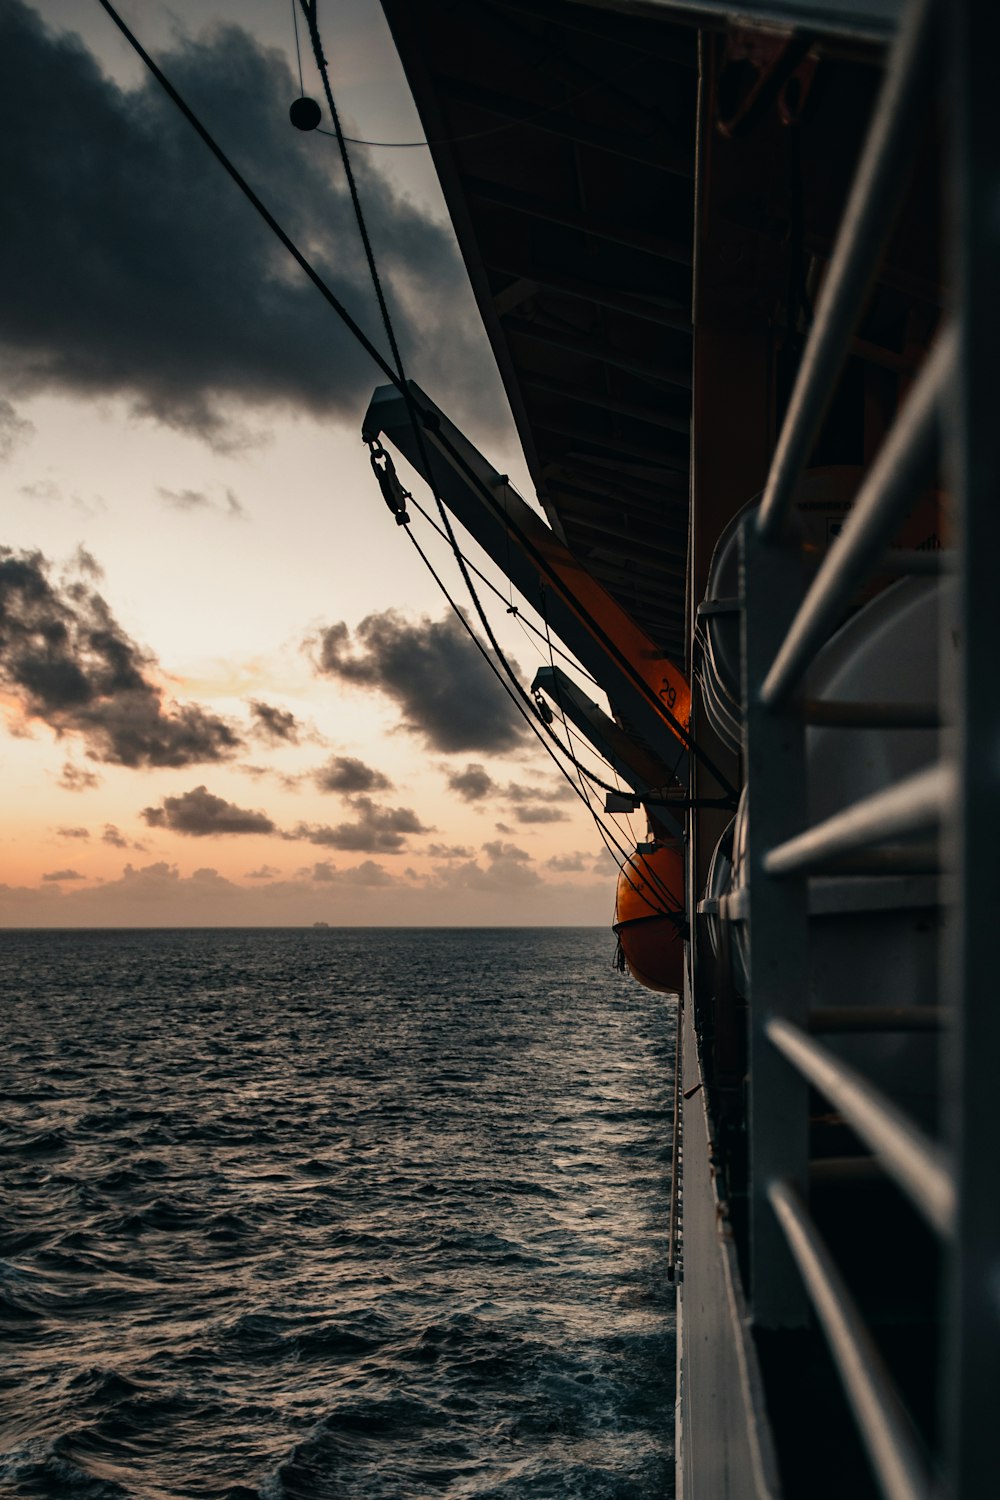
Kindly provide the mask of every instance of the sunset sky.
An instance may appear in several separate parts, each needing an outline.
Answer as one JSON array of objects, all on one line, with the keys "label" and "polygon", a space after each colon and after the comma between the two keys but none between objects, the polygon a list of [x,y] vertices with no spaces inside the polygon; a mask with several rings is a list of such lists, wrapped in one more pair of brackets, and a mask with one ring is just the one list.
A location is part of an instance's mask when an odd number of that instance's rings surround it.
[{"label": "sunset sky", "polygon": [[[0,154],[6,187],[0,383],[0,693],[5,814],[0,851],[0,925],[603,923],[612,920],[615,870],[590,816],[517,717],[382,502],[360,439],[360,419],[381,376],[224,175],[93,0],[7,1],[0,14],[6,85],[0,100]],[[122,14],[267,203],[381,348],[383,339],[333,139],[294,131],[286,114],[299,89],[289,0],[123,0]],[[410,372],[529,499],[531,487],[425,149],[355,149],[355,167]],[[421,130],[376,0],[320,0],[319,15],[337,99],[352,137],[415,141]],[[489,613],[526,683],[547,656],[494,596]],[[417,532],[464,603],[455,562],[422,524]],[[321,94],[304,47],[305,92]]]}]

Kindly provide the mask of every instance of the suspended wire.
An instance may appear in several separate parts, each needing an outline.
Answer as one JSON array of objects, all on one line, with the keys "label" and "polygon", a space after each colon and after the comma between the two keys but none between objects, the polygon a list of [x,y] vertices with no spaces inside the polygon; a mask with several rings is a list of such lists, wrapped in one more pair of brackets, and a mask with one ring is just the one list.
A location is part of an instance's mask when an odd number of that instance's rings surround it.
[{"label": "suspended wire", "polygon": [[291,4],[294,32],[297,63],[300,91],[300,96],[304,95],[304,88],[297,17],[296,0],[291,0]]},{"label": "suspended wire", "polygon": [[[575,737],[567,719],[557,679],[555,679],[557,702],[565,731],[570,744],[564,744],[549,724],[543,722],[546,733],[562,754],[577,771],[578,777],[585,778],[600,790],[613,793],[621,789],[604,781],[589,768],[583,764],[573,750],[572,742]],[[594,810],[588,793],[581,780],[580,790],[576,793],[584,803],[593,818],[603,842],[614,858],[615,856],[607,835],[606,826]],[[496,671],[495,664],[486,652],[482,652],[497,678],[543,745],[547,749],[536,727],[533,715],[525,714],[522,705],[510,690]],[[683,905],[643,857],[647,878],[652,886],[658,887],[664,896],[675,906]],[[418,549],[435,579],[473,639],[482,650],[481,644],[470,629],[462,613],[450,598],[439,576],[431,566],[422,549]],[[424,518],[436,533],[444,539],[445,535],[425,509],[407,490],[404,496]],[[544,608],[545,592],[543,583],[542,590],[543,607],[541,613],[545,628],[544,637],[548,649],[549,661],[554,671],[553,653],[556,649],[553,644],[546,612]],[[631,879],[623,865],[619,863],[619,869],[635,892],[655,911],[659,912],[658,908],[654,907]],[[505,602],[505,595],[473,566],[469,565],[501,601]],[[548,751],[553,760],[569,783],[576,790],[574,783],[558,760]],[[630,821],[626,814],[626,821],[633,845],[638,843]],[[510,670],[505,658],[501,654],[499,657],[509,674]],[[620,844],[615,841],[619,854],[623,852]],[[626,859],[625,863],[636,857],[630,854]],[[572,660],[563,652],[559,652],[568,660]],[[416,541],[411,532],[411,539]],[[515,684],[520,690],[520,683]]]},{"label": "suspended wire", "polygon": [[[584,803],[594,819],[603,840],[619,870],[633,890],[650,909],[651,913],[679,921],[678,912],[657,906],[632,878],[627,867],[634,856],[622,846],[594,811],[587,796],[580,789],[553,752],[531,715],[526,714],[517,696],[500,675],[490,654],[477,635],[426,552],[409,526],[403,526],[406,534],[455,615],[501,686],[572,790]],[[647,866],[647,874],[652,877],[656,874]],[[668,899],[675,900],[667,891]]]},{"label": "suspended wire", "polygon": [[[542,593],[542,616],[548,645],[556,692],[556,697],[567,739],[572,743],[572,733],[567,719],[561,691],[555,673],[549,624],[545,604],[546,594],[543,586]],[[568,754],[578,773],[582,797],[592,816],[602,838],[607,845],[606,829],[593,807],[583,779],[584,769],[570,748]],[[656,888],[675,907],[683,905],[643,856],[646,869],[646,881]],[[643,895],[631,879],[624,866],[619,866],[620,873],[624,874],[636,894]],[[638,845],[629,823],[629,830],[633,845]],[[630,856],[630,863],[639,855],[636,849],[636,854]],[[608,791],[613,789],[603,784]]]},{"label": "suspended wire", "polygon": [[[502,590],[495,584],[463,554],[467,566],[507,608],[507,612],[512,614],[516,622],[525,632],[529,631],[538,637],[539,641],[544,640],[544,632],[523,615],[519,607],[514,606]],[[596,687],[601,688],[596,678],[586,671],[572,655],[559,647],[554,645],[553,650],[573,667],[576,672]],[[447,534],[438,524],[424,506],[408,492],[408,499],[432,529],[443,539],[447,541]],[[546,654],[539,645],[532,643],[544,660]]]},{"label": "suspended wire", "polygon": [[369,356],[390,382],[399,388],[398,377],[377,347],[371,341],[340,300],[302,253],[175,88],[118,14],[109,0],[96,0],[119,30],[213,155]]},{"label": "suspended wire", "polygon": [[[526,712],[521,700],[500,674],[495,660],[482,644],[410,526],[403,526],[412,544],[464,629],[497,680],[574,793],[584,804],[594,820],[601,838],[621,874],[633,890],[654,914],[677,920],[677,912],[656,905],[632,878],[628,868],[636,856],[624,848],[595,812],[586,791],[579,788],[552,750],[537,725],[534,714]],[[678,906],[677,899],[647,864],[647,873],[653,886],[659,885],[669,901]],[[546,732],[572,763],[577,763],[571,752],[567,752],[549,726],[545,725]],[[405,499],[426,514],[409,492],[405,492]]]},{"label": "suspended wire", "polygon": [[[684,925],[678,910],[657,905],[635,881],[630,872],[637,857],[643,860],[650,886],[654,889],[658,886],[673,907],[683,909],[681,904],[643,857],[625,849],[595,812],[585,788],[579,788],[553,751],[538,727],[533,713],[526,712],[521,696],[527,698],[516,679],[514,684],[520,691],[520,697],[499,673],[496,660],[484,646],[409,525],[404,525],[403,529],[458,620],[504,691],[574,793],[586,806],[598,829],[600,836],[623,878],[654,915],[667,917],[678,925]],[[544,725],[548,735],[575,766],[576,762],[571,752],[567,752],[549,725]],[[409,491],[404,491],[404,498],[427,516]]]}]

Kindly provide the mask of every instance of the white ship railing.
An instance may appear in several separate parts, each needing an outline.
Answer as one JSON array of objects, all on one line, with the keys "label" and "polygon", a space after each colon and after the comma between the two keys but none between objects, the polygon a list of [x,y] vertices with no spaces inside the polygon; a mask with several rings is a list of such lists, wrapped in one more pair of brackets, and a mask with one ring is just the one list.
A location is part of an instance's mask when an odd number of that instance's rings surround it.
[{"label": "white ship railing", "polygon": [[[1000,1475],[991,1415],[1000,1387],[1000,1002],[997,996],[996,876],[1000,848],[1000,409],[994,378],[1000,338],[1000,134],[996,121],[994,68],[1000,52],[1000,7],[990,0],[918,0],[904,13],[760,509],[744,523],[741,541],[745,767],[747,780],[748,872],[737,915],[749,925],[749,1060],[750,1287],[753,1321],[759,1329],[803,1328],[814,1315],[823,1329],[880,1487],[890,1500],[996,1500]],[[801,551],[792,518],[794,492],[811,453],[902,198],[926,113],[935,106],[933,77],[950,133],[952,319],[939,334],[843,528],[802,598]],[[946,758],[810,827],[806,810],[806,723],[933,724],[937,705],[828,705],[804,700],[806,673],[861,586],[892,557],[901,571],[955,570],[951,628],[960,642],[958,680],[948,685]],[[942,1239],[947,1267],[941,1458],[935,1474],[845,1282],[808,1212],[810,1086],[823,1095]],[[951,928],[941,1003],[917,1017],[890,1007],[809,1009],[809,877],[821,871],[887,873],[932,866],[946,871]],[[821,1030],[901,1030],[939,1025],[949,1060],[941,1098],[944,1140],[934,1140],[871,1082],[811,1034]],[[955,551],[946,558],[902,560],[887,549],[941,459],[955,510]]]}]

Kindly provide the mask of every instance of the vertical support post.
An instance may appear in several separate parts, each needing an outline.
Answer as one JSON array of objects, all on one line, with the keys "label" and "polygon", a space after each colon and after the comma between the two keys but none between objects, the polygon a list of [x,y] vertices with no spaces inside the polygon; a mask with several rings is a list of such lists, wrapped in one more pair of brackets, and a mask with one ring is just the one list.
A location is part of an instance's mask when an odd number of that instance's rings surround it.
[{"label": "vertical support post", "polygon": [[742,653],[748,832],[747,921],[749,936],[749,1079],[750,1271],[752,1316],[756,1327],[771,1329],[802,1327],[808,1322],[807,1296],[768,1198],[768,1186],[778,1177],[792,1181],[801,1195],[807,1194],[808,1136],[808,1088],[802,1077],[774,1050],[763,1029],[772,1015],[804,1023],[808,1006],[808,893],[804,877],[769,877],[762,865],[768,849],[803,829],[806,823],[805,732],[800,695],[775,710],[761,705],[758,691],[784,637],[802,595],[801,547],[797,532],[761,540],[753,512],[741,526]]},{"label": "vertical support post", "polygon": [[956,499],[959,567],[957,626],[961,646],[956,709],[959,804],[955,843],[955,906],[951,916],[951,951],[945,977],[956,1021],[944,1097],[949,1101],[958,1193],[957,1233],[951,1257],[947,1314],[948,1348],[944,1381],[947,1493],[954,1500],[985,1500],[1000,1493],[1000,1473],[994,1412],[1000,1377],[1000,1113],[995,1065],[1000,1053],[1000,1009],[996,994],[996,852],[1000,844],[1000,680],[995,659],[998,630],[997,568],[1000,557],[1000,439],[996,398],[996,353],[1000,340],[1000,138],[996,116],[996,60],[1000,52],[1000,9],[993,0],[954,0],[940,9],[954,50],[945,106],[952,116],[953,262],[959,342],[958,374],[947,431],[950,486]]}]

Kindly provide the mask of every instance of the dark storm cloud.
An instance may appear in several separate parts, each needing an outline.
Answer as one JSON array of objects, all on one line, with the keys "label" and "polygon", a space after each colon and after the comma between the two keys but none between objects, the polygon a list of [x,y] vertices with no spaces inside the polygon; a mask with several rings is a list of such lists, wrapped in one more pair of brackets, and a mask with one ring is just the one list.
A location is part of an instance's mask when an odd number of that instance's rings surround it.
[{"label": "dark storm cloud", "polygon": [[334,756],[314,774],[315,784],[320,791],[333,793],[354,794],[389,789],[392,784],[384,774],[355,757],[343,756]]},{"label": "dark storm cloud", "polygon": [[[21,0],[0,5],[0,44],[5,81],[0,98],[0,174],[5,186],[5,221],[0,243],[0,276],[18,294],[1,299],[0,336],[11,393],[59,390],[85,395],[125,395],[135,410],[224,446],[239,440],[232,406],[281,405],[358,420],[373,383],[373,366],[151,77],[124,91],[107,78],[77,37],[53,34]],[[378,337],[378,320],[362,250],[333,144],[321,135],[303,136],[288,124],[288,104],[298,93],[285,59],[233,25],[178,40],[157,61],[354,316]],[[403,353],[418,354],[421,381],[475,393],[487,413],[495,396],[477,325],[454,307],[465,278],[450,234],[395,191],[377,165],[356,154],[371,235],[396,315]],[[448,338],[433,336],[447,317]]]},{"label": "dark storm cloud", "polygon": [[76,766],[71,762],[67,761],[63,767],[59,779],[58,785],[63,789],[74,792],[81,792],[94,789],[100,785],[101,779],[96,773]]},{"label": "dark storm cloud", "polygon": [[469,763],[463,772],[448,773],[447,778],[449,788],[467,802],[478,802],[498,791],[498,787],[482,765],[478,763]]},{"label": "dark storm cloud", "polygon": [[353,637],[343,621],[321,631],[314,643],[318,670],[343,681],[378,690],[394,700],[401,708],[405,729],[421,736],[432,749],[447,753],[477,750],[499,753],[519,747],[524,735],[523,721],[459,623],[451,615],[434,622],[426,617],[413,623],[392,610],[367,616],[358,626]]},{"label": "dark storm cloud", "polygon": [[272,834],[277,831],[274,822],[263,812],[243,809],[211,793],[202,785],[176,797],[165,797],[160,807],[146,807],[140,815],[150,827],[167,829],[181,834],[195,837],[225,835]]},{"label": "dark storm cloud", "polygon": [[298,745],[301,733],[301,726],[293,713],[268,704],[260,700],[250,700],[249,705],[252,718],[252,734],[271,744],[287,743]]},{"label": "dark storm cloud", "polygon": [[358,796],[352,800],[351,806],[356,815],[355,821],[342,823],[337,826],[300,824],[286,837],[346,851],[373,853],[377,852],[390,853],[401,852],[406,846],[405,834],[429,832],[412,809],[379,807],[368,796]]},{"label": "dark storm cloud", "polygon": [[65,869],[42,874],[42,882],[54,882],[75,881],[87,878],[82,874],[72,869]]},{"label": "dark storm cloud", "polygon": [[242,743],[230,724],[194,705],[166,704],[147,674],[154,661],[123,632],[101,595],[88,585],[92,571],[78,555],[75,568],[85,575],[53,583],[46,559],[39,553],[16,553],[0,546],[0,683],[15,695],[26,718],[40,719],[60,734],[77,733],[84,739],[93,760],[132,767],[179,767],[224,759]]}]

